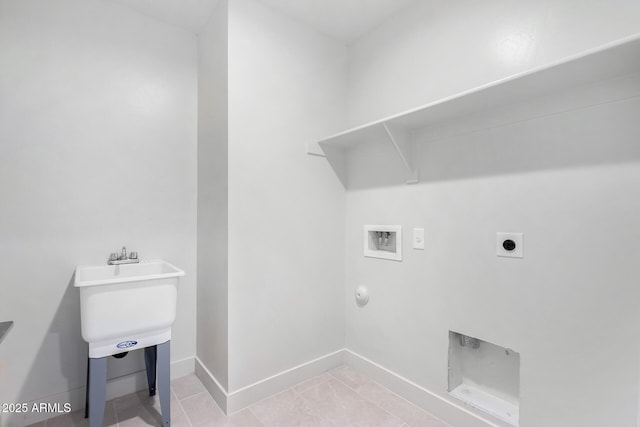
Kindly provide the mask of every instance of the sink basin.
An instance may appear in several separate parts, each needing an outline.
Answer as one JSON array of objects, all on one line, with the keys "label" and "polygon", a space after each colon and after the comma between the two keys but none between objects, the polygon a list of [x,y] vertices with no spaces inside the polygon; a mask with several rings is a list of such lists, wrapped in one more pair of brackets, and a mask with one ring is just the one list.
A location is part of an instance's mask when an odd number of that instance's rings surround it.
[{"label": "sink basin", "polygon": [[102,357],[170,340],[171,327],[176,317],[177,286],[180,277],[185,275],[184,271],[162,260],[141,260],[140,263],[116,265],[80,266],[76,268],[74,286],[80,289],[82,338],[89,343],[89,357]]}]

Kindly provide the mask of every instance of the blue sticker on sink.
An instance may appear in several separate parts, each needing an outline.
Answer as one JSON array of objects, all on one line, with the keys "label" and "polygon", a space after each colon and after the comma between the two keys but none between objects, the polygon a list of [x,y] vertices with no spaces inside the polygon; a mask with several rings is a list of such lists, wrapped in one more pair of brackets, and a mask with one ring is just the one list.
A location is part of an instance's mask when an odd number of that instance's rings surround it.
[{"label": "blue sticker on sink", "polygon": [[123,349],[132,347],[138,344],[138,342],[136,341],[131,340],[129,341],[124,341],[117,344],[117,348]]}]

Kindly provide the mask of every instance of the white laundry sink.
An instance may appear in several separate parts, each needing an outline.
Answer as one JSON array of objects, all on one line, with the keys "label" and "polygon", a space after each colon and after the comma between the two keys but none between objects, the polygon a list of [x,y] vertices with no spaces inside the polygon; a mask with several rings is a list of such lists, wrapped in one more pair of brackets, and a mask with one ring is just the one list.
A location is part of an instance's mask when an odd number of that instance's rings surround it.
[{"label": "white laundry sink", "polygon": [[89,343],[89,357],[102,357],[156,344],[170,339],[171,328],[176,316],[177,287],[180,276],[184,276],[184,271],[162,260],[144,260],[134,264],[85,266],[76,267],[74,286],[80,288],[81,318],[82,338]]}]

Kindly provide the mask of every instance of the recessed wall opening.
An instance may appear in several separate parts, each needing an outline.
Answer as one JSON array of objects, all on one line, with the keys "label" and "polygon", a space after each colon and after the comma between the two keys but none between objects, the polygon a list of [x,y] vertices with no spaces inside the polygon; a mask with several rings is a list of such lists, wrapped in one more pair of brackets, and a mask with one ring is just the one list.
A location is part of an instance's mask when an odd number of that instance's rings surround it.
[{"label": "recessed wall opening", "polygon": [[514,350],[456,332],[449,331],[449,355],[448,390],[450,395],[466,403],[514,426],[518,426],[519,420],[520,354]]},{"label": "recessed wall opening", "polygon": [[402,227],[397,225],[364,225],[364,256],[378,258],[402,261]]}]

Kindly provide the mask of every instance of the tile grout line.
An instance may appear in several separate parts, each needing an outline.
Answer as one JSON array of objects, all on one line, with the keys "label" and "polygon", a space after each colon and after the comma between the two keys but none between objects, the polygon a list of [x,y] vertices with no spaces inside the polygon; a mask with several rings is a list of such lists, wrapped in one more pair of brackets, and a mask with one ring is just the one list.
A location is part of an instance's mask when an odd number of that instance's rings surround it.
[{"label": "tile grout line", "polygon": [[[286,392],[290,390],[294,392],[295,394],[300,395],[294,389],[294,387],[301,383],[299,383],[295,385],[283,390],[270,395],[250,404],[250,405],[243,409],[246,409],[250,408],[250,407],[262,402],[275,396]],[[241,409],[233,413],[234,414],[240,412],[242,409]]]},{"label": "tile grout line", "polygon": [[[449,424],[440,418],[418,406],[405,398],[404,397],[397,394],[390,390],[389,390],[392,394],[402,400],[421,411],[425,412],[427,414],[442,423],[444,426],[451,427],[450,424]],[[409,426],[408,422],[406,424]]]},{"label": "tile grout line", "polygon": [[[340,427],[331,420],[325,417],[320,413],[314,409],[310,408],[309,409],[311,413],[312,414],[317,416],[323,420],[331,424],[331,426],[336,427]],[[308,399],[301,395],[303,394],[297,392],[293,390],[295,394],[303,400],[306,405],[310,404],[309,403]],[[305,392],[326,382],[328,382],[328,380],[323,382],[322,382],[306,389]]]},{"label": "tile grout line", "polygon": [[[386,390],[394,396],[402,400],[413,407],[423,412],[439,421],[446,426],[451,427],[450,425],[438,417],[418,406],[401,396],[395,393],[383,385],[372,379],[368,378],[368,382],[371,382],[378,385]],[[362,396],[359,392],[354,389],[353,390],[364,398],[368,400],[365,396]],[[408,422],[404,423],[410,426]],[[376,404],[373,401],[371,402]],[[340,381],[337,377],[338,381]],[[375,405],[378,406],[380,405]]]},{"label": "tile grout line", "polygon": [[[205,393],[213,398],[210,393],[206,390],[201,392],[188,396],[181,398],[183,399],[178,399],[178,400],[183,408],[182,403],[183,401],[192,399]],[[216,405],[218,405],[217,403],[216,401]],[[214,401],[215,403],[215,398]]]},{"label": "tile grout line", "polygon": [[[307,399],[301,394],[307,391],[324,383],[329,381],[329,379],[309,387],[302,392],[299,392],[295,390],[297,386],[306,382],[316,377],[325,374],[329,374],[327,375],[331,376],[328,369],[321,374],[296,384],[285,390],[279,393],[287,392],[286,391],[290,390],[296,395],[302,399],[305,403],[309,403]],[[334,422],[318,415],[321,418],[330,423],[333,427],[338,427]],[[260,418],[256,416],[257,419],[264,425],[264,424]],[[262,401],[267,399],[272,396],[269,396]],[[315,413],[314,409],[311,411]],[[250,407],[247,408],[250,409]],[[260,402],[255,402],[258,403]]]},{"label": "tile grout line", "polygon": [[182,412],[187,421],[188,425],[191,427],[193,427],[193,425],[187,413],[187,412],[182,405],[181,399],[179,399],[173,387],[170,387],[171,392],[175,397]]},{"label": "tile grout line", "polygon": [[257,416],[251,409],[252,404],[246,408],[260,424],[261,426],[265,426],[265,424],[262,420],[262,419]]},{"label": "tile grout line", "polygon": [[[379,409],[397,419],[402,423],[396,427],[401,427],[406,424],[405,420],[397,416],[381,407],[376,403],[361,394],[356,390],[334,375],[330,371],[329,373],[330,375],[336,379],[336,380],[344,385],[355,393],[363,399],[368,402],[379,408]],[[372,380],[371,378],[367,377],[367,382],[372,382],[379,385],[383,387],[390,392],[395,395],[392,391]],[[359,374],[359,372],[352,368],[351,369]],[[342,366],[348,366],[347,364]]]},{"label": "tile grout line", "polygon": [[[298,392],[294,389],[295,385],[291,387],[292,391],[296,394],[307,404],[309,404],[309,401],[301,394],[312,389],[329,381],[330,379],[331,378],[327,378],[326,380],[314,385],[307,388],[302,392]],[[335,427],[340,427],[333,422],[333,421],[326,418],[317,413],[316,411],[312,409],[312,413],[316,413],[319,417],[328,422],[332,424],[331,425]],[[329,377],[333,377],[332,376],[329,371],[329,370],[326,371],[324,371],[321,375],[326,373]],[[296,384],[298,385],[303,383],[307,381],[303,381],[302,383]],[[307,380],[308,381],[311,379]]]},{"label": "tile grout line", "polygon": [[[400,421],[397,427],[402,427],[407,424],[404,420],[393,414],[387,411],[372,401],[363,396],[354,389],[331,373],[332,370],[324,371],[331,377],[348,388],[359,396],[359,397],[375,406],[392,417]],[[327,379],[327,380],[308,388],[306,391],[323,384],[329,381],[331,378]],[[307,404],[308,402],[306,398],[299,393],[297,393]],[[367,377],[367,382],[372,381],[371,379]],[[328,421],[335,425],[332,420],[326,420]],[[346,365],[340,365],[343,366],[348,366]]]},{"label": "tile grout line", "polygon": [[[182,401],[190,399],[205,393],[209,396],[212,397],[206,388],[201,392],[192,395],[181,398],[183,399],[178,399],[177,394],[175,394],[177,399],[190,426],[193,427],[191,420],[187,414],[187,412],[182,404]],[[241,410],[236,412],[237,413],[245,409],[249,411],[254,418],[259,422],[262,427],[266,424],[251,410],[251,405]],[[222,411],[226,419],[232,415],[228,415]],[[217,402],[213,399],[214,404],[220,409]],[[272,396],[269,396],[262,400],[270,398]]]},{"label": "tile grout line", "polygon": [[[295,387],[305,382],[310,380],[311,378],[310,379],[303,381],[281,391],[263,398],[253,403],[245,408],[245,409],[249,409],[256,404],[260,403],[272,397],[290,390],[294,392],[297,395],[301,397],[301,393],[296,391]],[[328,370],[326,371],[325,371],[321,374],[315,376],[319,376],[326,373],[326,374],[330,374]],[[323,382],[308,388],[307,390],[312,388],[323,383]],[[346,365],[342,365],[340,366],[344,366]],[[236,411],[236,413],[238,412],[240,411]],[[258,418],[257,415],[256,418]]]},{"label": "tile grout line", "polygon": [[[420,407],[403,397],[395,393],[391,390],[371,378],[367,377],[369,382],[372,382],[382,387],[393,395],[419,410],[425,413],[434,418],[446,426],[451,427],[451,426],[440,418]],[[334,376],[337,380],[341,382],[354,391],[359,395],[368,400],[365,396],[363,396],[357,391],[349,386],[338,378]],[[409,423],[405,422],[406,425],[410,427]],[[359,372],[354,369],[349,367],[356,372]]]},{"label": "tile grout line", "polygon": [[[265,424],[260,417],[257,416],[251,409],[251,407],[266,400],[270,399],[270,398],[279,394],[284,393],[290,390],[296,395],[306,401],[302,395],[301,397],[301,393],[296,391],[295,387],[305,382],[311,380],[310,379],[303,381],[292,386],[286,389],[266,397],[257,401],[246,407],[249,411],[260,423],[263,427]],[[329,373],[326,371],[322,373]],[[309,387],[309,389],[311,388],[313,387]]]},{"label": "tile grout line", "polygon": [[119,422],[119,420],[117,408],[115,402],[115,400],[118,398],[115,398],[111,400],[111,404],[113,408],[114,415],[116,420],[116,427],[120,427]]},{"label": "tile grout line", "polygon": [[[254,405],[269,399],[276,395],[289,391],[291,391],[305,401],[307,401],[302,394],[315,387],[322,385],[332,379],[337,381],[355,393],[358,397],[374,406],[383,412],[398,420],[401,423],[396,427],[412,427],[405,420],[383,408],[375,402],[363,395],[351,386],[332,373],[333,369],[322,373],[329,375],[325,380],[311,386],[300,392],[296,391],[297,386],[309,380],[298,383],[284,390],[273,395],[268,396],[250,405],[245,408],[261,425],[265,425],[264,421],[253,412],[252,408]],[[428,415],[433,417],[449,426],[438,418],[388,389],[367,376],[365,383],[371,383],[376,384],[382,387],[394,396],[404,401],[418,410],[423,412]],[[190,399],[205,393],[210,394],[207,390],[187,396],[179,400],[175,392],[172,387],[172,392],[175,396],[183,413],[187,419],[189,426],[194,427],[181,401]],[[225,414],[225,418],[231,416]],[[333,424],[331,420],[326,420]],[[349,365],[340,365],[344,367]]]},{"label": "tile grout line", "polygon": [[[411,427],[411,425],[402,418],[385,409],[375,402],[362,394],[357,390],[332,372],[330,372],[338,368],[332,368],[315,377],[326,375],[326,378],[322,381],[312,385],[301,391],[297,391],[296,387],[314,378],[314,377],[296,384],[276,394],[284,393],[290,390],[304,401],[308,403],[306,398],[302,394],[314,388],[322,385],[333,379],[355,393],[361,399],[373,405],[383,412],[400,421],[397,427]],[[365,377],[366,381],[362,385],[369,383],[375,384],[381,387],[395,397],[403,401],[412,407],[443,423],[443,425],[450,427],[451,426],[429,412],[393,392],[369,377],[364,375],[347,365],[342,364],[341,367],[348,367],[356,373]],[[206,389],[201,392],[190,395],[179,399],[173,387],[170,387],[170,392],[174,396],[178,403],[178,407],[186,419],[189,427],[194,427],[182,403],[185,400],[191,399],[204,393],[210,394]],[[117,397],[105,403],[110,406],[114,413],[116,423],[114,427],[120,427],[119,413],[116,403]],[[265,425],[264,421],[253,412],[252,407],[256,404],[265,401],[275,395],[270,395],[253,404],[246,407],[249,413],[263,426]],[[49,423],[50,419],[44,419],[41,427],[46,427]],[[333,425],[333,421],[327,420]],[[214,399],[214,403],[217,404]]]},{"label": "tile grout line", "polygon": [[[302,397],[302,393],[303,393],[319,385],[323,384],[329,380],[329,379],[326,380],[309,387],[304,390],[305,391],[300,392],[296,391],[295,387],[308,381],[314,378],[313,376],[312,378],[297,384],[289,388],[294,392],[301,397]],[[329,371],[326,371],[321,374],[315,377],[319,376],[323,374],[329,374]]]},{"label": "tile grout line", "polygon": [[184,400],[190,399],[203,393],[207,393],[209,395],[213,397],[211,394],[202,383],[202,382],[194,373],[193,375],[198,381],[202,386],[202,390],[186,396],[184,396],[180,398],[175,391],[173,387],[173,385],[171,388],[175,395],[177,400],[180,402]]}]

